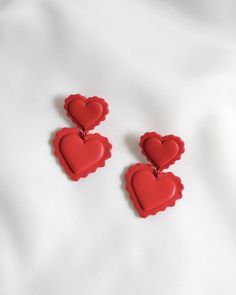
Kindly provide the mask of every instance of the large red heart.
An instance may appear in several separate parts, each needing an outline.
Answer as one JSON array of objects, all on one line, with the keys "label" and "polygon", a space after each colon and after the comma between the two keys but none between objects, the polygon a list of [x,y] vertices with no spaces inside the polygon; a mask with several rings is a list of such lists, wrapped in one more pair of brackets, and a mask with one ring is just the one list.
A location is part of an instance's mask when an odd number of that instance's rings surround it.
[{"label": "large red heart", "polygon": [[170,172],[166,173],[162,172],[158,174],[158,178],[155,174],[155,171],[151,165],[147,164],[137,164],[131,167],[130,167],[126,175],[127,189],[133,202],[136,209],[141,217],[146,217],[149,215],[153,215],[160,211],[164,210],[169,206],[174,206],[176,200],[182,197],[183,186],[180,179]]},{"label": "large red heart", "polygon": [[164,137],[154,132],[149,132],[151,133],[146,133],[141,137],[140,144],[142,152],[151,163],[156,167],[161,170],[167,168],[171,165],[177,160],[180,159],[181,155],[184,151],[184,142],[180,138],[173,135],[164,136]]},{"label": "large red heart", "polygon": [[86,139],[82,139],[77,129],[75,128],[64,128],[58,132],[57,132],[53,142],[55,149],[55,154],[58,158],[61,164],[66,172],[73,180],[77,180],[82,177],[86,177],[89,173],[94,172],[97,168],[105,165],[105,160],[111,156],[111,145],[106,138],[98,134],[86,135]]},{"label": "large red heart", "polygon": [[67,116],[71,118],[74,123],[81,129],[86,132],[92,129],[97,125],[99,125],[101,121],[105,120],[105,115],[109,113],[108,106],[104,99],[97,97],[93,97],[87,98],[78,94],[72,95],[65,99],[65,103],[64,107],[67,112]]}]

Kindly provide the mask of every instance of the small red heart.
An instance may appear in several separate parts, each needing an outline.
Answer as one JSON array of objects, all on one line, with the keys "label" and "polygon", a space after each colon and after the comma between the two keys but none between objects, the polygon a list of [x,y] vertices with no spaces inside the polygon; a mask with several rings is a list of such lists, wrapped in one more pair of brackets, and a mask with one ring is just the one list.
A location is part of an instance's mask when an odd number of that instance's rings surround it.
[{"label": "small red heart", "polygon": [[101,121],[105,120],[105,116],[109,112],[107,104],[104,99],[97,97],[93,97],[87,98],[78,94],[72,95],[65,99],[65,103],[64,107],[67,112],[67,116],[71,118],[74,123],[81,129],[87,132],[87,131],[92,129],[96,126],[100,124]]},{"label": "small red heart", "polygon": [[180,138],[173,135],[164,136],[164,137],[154,132],[144,134],[141,138],[140,145],[142,149],[142,152],[151,163],[158,168],[162,169],[167,168],[171,165],[177,160],[180,159],[181,155],[184,151],[184,142]]},{"label": "small red heart", "polygon": [[99,134],[95,134],[87,135],[85,139],[81,138],[77,129],[75,128],[64,128],[57,133],[53,142],[55,149],[55,153],[64,169],[73,180],[77,180],[82,177],[86,177],[89,173],[94,172],[97,168],[105,165],[105,160],[111,156],[110,149],[111,151],[111,145],[108,141],[107,138],[103,137]]},{"label": "small red heart", "polygon": [[160,211],[164,210],[169,206],[174,206],[176,200],[182,197],[183,186],[180,179],[170,172],[166,173],[162,172],[158,174],[158,178],[155,174],[155,171],[150,164],[137,164],[131,167],[130,167],[126,175],[127,189],[133,202],[135,207],[139,213],[140,217],[146,217],[149,215],[153,215]]}]

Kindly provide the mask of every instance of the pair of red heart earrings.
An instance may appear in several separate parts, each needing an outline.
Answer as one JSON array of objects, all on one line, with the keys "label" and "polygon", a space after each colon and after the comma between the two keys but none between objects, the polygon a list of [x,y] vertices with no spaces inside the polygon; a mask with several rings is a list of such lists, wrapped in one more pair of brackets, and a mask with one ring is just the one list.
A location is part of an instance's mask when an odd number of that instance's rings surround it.
[{"label": "pair of red heart earrings", "polygon": [[[128,169],[125,177],[127,185],[126,187],[132,201],[140,216],[145,217],[156,214],[157,212],[165,210],[168,206],[174,206],[176,200],[182,197],[183,184],[180,179],[170,172],[166,173],[162,171],[179,160],[184,150],[184,143],[180,138],[173,135],[162,136],[154,132],[149,132],[142,136],[139,144],[144,155],[151,164],[143,164],[139,163],[132,166]],[[97,168],[105,166],[105,161],[111,157],[111,150],[112,146],[106,138],[97,133],[93,134],[88,134],[89,131],[93,129],[103,121],[108,113],[108,105],[103,98],[93,97],[87,98],[78,94],[74,94],[65,99],[64,107],[68,116],[76,126],[78,128],[64,128],[56,133],[53,143],[55,149],[54,153],[67,174],[75,181],[87,176],[90,173],[95,172]]]}]

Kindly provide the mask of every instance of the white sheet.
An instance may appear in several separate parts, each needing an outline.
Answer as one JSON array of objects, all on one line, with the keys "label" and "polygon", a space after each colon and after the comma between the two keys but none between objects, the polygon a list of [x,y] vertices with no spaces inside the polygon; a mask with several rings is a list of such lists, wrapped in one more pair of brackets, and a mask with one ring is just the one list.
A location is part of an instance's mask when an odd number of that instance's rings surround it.
[{"label": "white sheet", "polygon": [[[236,168],[236,9],[235,0],[155,0],[84,1],[28,0],[0,0],[0,95],[1,99],[0,122],[0,295],[66,295],[115,294],[140,295],[156,294],[167,295],[236,295],[235,267],[236,263],[236,186],[235,182]],[[139,161],[145,162],[138,147],[139,136],[148,131],[155,131],[164,135],[171,133],[181,136],[186,142],[186,152],[182,159],[168,169],[181,177],[185,186],[184,197],[172,208],[155,216],[144,219],[138,218],[124,189],[123,175],[128,166]],[[71,93],[80,93],[86,96],[96,95],[106,98],[110,105],[110,114],[105,122],[94,130],[108,137],[113,144],[113,155],[104,168],[78,182],[70,181],[55,160],[50,142],[57,128],[73,126],[63,112],[63,98]]]}]

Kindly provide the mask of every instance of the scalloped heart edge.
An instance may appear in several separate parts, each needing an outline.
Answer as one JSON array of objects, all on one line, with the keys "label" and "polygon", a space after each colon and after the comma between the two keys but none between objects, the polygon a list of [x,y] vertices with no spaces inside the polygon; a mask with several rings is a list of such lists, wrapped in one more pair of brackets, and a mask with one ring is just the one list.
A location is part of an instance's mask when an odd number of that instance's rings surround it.
[{"label": "scalloped heart edge", "polygon": [[54,154],[57,158],[58,159],[60,164],[63,168],[66,173],[73,181],[77,181],[81,178],[83,178],[87,177],[90,173],[94,173],[97,169],[105,166],[105,161],[111,157],[111,152],[112,146],[111,144],[106,137],[103,136],[98,133],[91,134],[87,134],[85,138],[85,140],[95,136],[99,136],[99,138],[103,143],[105,147],[105,152],[103,158],[97,163],[87,169],[81,173],[77,173],[77,174],[73,173],[63,156],[60,150],[60,142],[62,138],[66,135],[71,134],[75,134],[79,136],[80,136],[79,131],[78,129],[74,128],[62,128],[62,129],[58,131],[55,135],[52,143],[54,147]]},{"label": "scalloped heart edge", "polygon": [[[141,136],[139,144],[140,148],[141,146],[141,151],[142,153],[149,162],[155,167],[161,171],[168,168],[172,165],[178,160],[180,160],[182,155],[185,151],[185,144],[183,140],[179,137],[171,134],[169,135],[163,136],[155,132],[146,132],[145,134]],[[160,167],[154,162],[151,159],[146,152],[144,146],[145,141],[149,138],[153,138],[152,137],[158,138],[161,142],[163,142],[169,139],[175,140],[178,144],[179,148],[179,152],[177,156],[175,157],[170,161],[166,164],[161,167]]]},{"label": "scalloped heart edge", "polygon": [[139,213],[140,217],[145,218],[149,216],[150,215],[155,215],[159,212],[165,211],[168,207],[174,207],[177,200],[182,198],[182,192],[184,188],[184,186],[182,183],[180,178],[175,175],[171,172],[159,172],[159,175],[164,175],[162,174],[168,175],[173,179],[174,179],[177,184],[178,189],[175,195],[172,199],[157,207],[153,209],[145,211],[143,210],[135,193],[135,191],[132,184],[132,178],[133,176],[137,171],[146,169],[150,170],[153,172],[156,170],[149,164],[145,164],[137,163],[128,168],[128,170],[125,176],[126,184],[126,189],[128,192],[136,210]]},{"label": "scalloped heart edge", "polygon": [[[64,108],[66,111],[67,116],[71,119],[74,124],[81,130],[82,130],[87,133],[88,131],[93,129],[106,119],[106,115],[109,113],[109,109],[108,104],[105,100],[105,99],[95,96],[89,97],[88,98],[79,94],[71,94],[65,99],[64,104]],[[100,103],[103,107],[103,113],[99,119],[97,120],[92,124],[85,130],[79,123],[71,114],[69,111],[69,104],[73,101],[78,99],[81,100],[87,104],[88,103],[92,101],[96,101]]]}]

